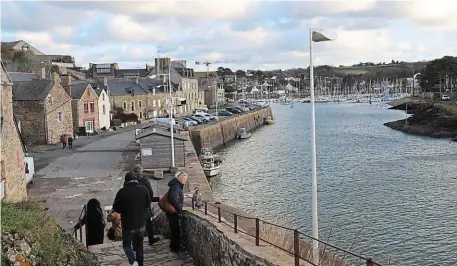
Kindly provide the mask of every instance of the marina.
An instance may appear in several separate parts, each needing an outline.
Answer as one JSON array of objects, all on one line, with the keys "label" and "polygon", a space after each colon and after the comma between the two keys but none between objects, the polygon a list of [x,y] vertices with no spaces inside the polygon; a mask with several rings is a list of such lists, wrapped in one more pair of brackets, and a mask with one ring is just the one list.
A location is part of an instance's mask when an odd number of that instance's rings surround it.
[{"label": "marina", "polygon": [[[456,265],[457,261],[453,251],[457,249],[457,234],[455,230],[455,215],[453,209],[456,188],[455,177],[457,157],[455,143],[451,144],[446,140],[407,135],[383,126],[384,122],[405,118],[403,111],[380,109],[382,103],[330,103],[316,106],[316,117],[318,152],[318,182],[320,235],[341,247],[386,261],[393,265]],[[261,216],[273,222],[300,228],[309,233],[311,226],[311,188],[310,125],[309,121],[310,105],[298,104],[294,109],[278,104],[271,104],[276,120],[275,127],[264,127],[256,131],[247,142],[235,142],[219,153],[224,160],[219,176],[210,179],[215,198],[221,202],[234,205],[249,213]]]}]

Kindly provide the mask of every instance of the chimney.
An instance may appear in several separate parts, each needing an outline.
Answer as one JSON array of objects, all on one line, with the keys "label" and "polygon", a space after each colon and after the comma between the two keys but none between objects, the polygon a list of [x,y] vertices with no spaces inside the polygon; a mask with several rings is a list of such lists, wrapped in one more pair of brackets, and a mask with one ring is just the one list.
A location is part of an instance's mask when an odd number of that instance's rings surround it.
[{"label": "chimney", "polygon": [[93,63],[89,63],[89,70],[92,69],[93,65]]},{"label": "chimney", "polygon": [[116,70],[120,69],[119,68],[118,63],[113,63],[113,68]]},{"label": "chimney", "polygon": [[46,79],[46,68],[47,67],[43,66],[41,68],[41,79],[44,80]]},{"label": "chimney", "polygon": [[53,74],[52,72],[52,80],[54,84],[60,84],[61,82],[61,78],[60,80],[59,74],[54,72]]},{"label": "chimney", "polygon": [[72,79],[70,75],[62,75],[61,80],[62,78],[62,86],[69,96],[71,97],[72,93],[71,92],[71,84]]},{"label": "chimney", "polygon": [[108,79],[107,77],[102,77],[102,82],[104,87],[107,87],[108,83],[107,85]]},{"label": "chimney", "polygon": [[133,81],[135,84],[138,84],[139,80],[138,76],[134,78]]}]

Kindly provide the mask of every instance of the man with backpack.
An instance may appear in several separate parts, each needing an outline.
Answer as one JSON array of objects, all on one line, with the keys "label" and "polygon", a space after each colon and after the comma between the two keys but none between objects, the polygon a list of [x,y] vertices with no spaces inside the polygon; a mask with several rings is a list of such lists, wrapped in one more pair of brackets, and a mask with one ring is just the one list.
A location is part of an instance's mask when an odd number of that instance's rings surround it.
[{"label": "man with backpack", "polygon": [[[136,175],[136,179],[140,185],[141,185],[145,186],[148,190],[151,201],[151,203],[153,202],[157,202],[159,201],[159,197],[154,197],[154,195],[150,181],[143,175],[142,176],[143,170],[143,169],[141,165],[137,164],[134,168],[134,171],[133,171]],[[149,244],[150,245],[152,245],[160,240],[160,238],[156,237],[155,238],[153,232],[152,215],[153,215],[149,207],[148,215],[146,218],[146,231],[148,236]]]},{"label": "man with backpack", "polygon": [[125,178],[124,187],[117,192],[113,205],[112,211],[120,214],[122,222],[122,234],[123,248],[130,264],[133,266],[144,266],[144,259],[143,242],[146,229],[145,228],[146,220],[149,210],[151,201],[148,190],[145,186],[139,184],[134,173],[128,173]]}]

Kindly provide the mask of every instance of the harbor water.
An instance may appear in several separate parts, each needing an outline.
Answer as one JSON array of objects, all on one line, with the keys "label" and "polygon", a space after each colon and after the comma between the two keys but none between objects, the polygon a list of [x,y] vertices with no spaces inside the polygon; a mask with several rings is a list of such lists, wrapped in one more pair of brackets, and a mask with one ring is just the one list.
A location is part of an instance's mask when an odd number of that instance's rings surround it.
[{"label": "harbor water", "polygon": [[[373,258],[377,261],[392,265],[457,265],[457,143],[451,143],[447,140],[408,135],[383,126],[385,122],[402,119],[406,116],[403,111],[389,110],[378,103],[372,104],[325,103],[316,105],[316,118],[318,165],[318,204],[320,237],[335,245]],[[211,179],[214,195],[220,201],[237,207],[261,218],[287,227],[296,228],[305,233],[312,234],[311,201],[311,131],[310,119],[311,104],[297,102],[292,109],[289,105],[272,104],[272,109],[277,123],[255,131],[250,139],[235,142],[220,152],[224,162],[219,175]]]}]

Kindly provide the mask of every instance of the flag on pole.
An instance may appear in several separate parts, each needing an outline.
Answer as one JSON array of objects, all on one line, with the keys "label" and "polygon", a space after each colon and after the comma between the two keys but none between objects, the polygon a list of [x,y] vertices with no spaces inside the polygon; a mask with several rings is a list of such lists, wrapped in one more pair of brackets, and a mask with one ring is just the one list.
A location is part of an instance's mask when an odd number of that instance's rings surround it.
[{"label": "flag on pole", "polygon": [[314,42],[318,42],[331,41],[333,40],[329,38],[322,33],[318,31],[313,30],[312,33],[312,41]]}]

